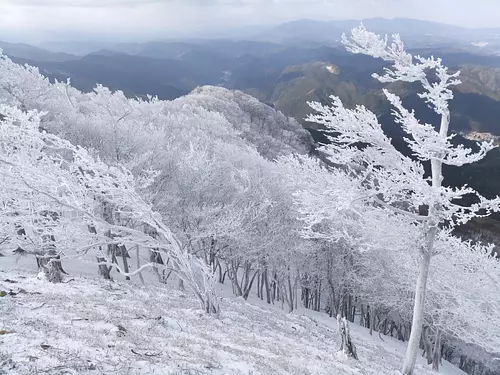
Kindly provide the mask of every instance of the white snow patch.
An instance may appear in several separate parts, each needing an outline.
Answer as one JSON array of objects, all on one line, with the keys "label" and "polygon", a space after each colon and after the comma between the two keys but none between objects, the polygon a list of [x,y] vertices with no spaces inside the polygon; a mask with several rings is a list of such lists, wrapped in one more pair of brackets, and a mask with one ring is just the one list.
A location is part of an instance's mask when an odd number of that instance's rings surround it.
[{"label": "white snow patch", "polygon": [[[259,374],[360,375],[398,374],[404,353],[405,344],[387,337],[382,341],[376,336],[369,336],[366,329],[352,325],[353,338],[358,350],[359,361],[352,360],[338,352],[340,346],[335,320],[324,314],[303,309],[291,314],[284,313],[278,306],[269,306],[255,297],[248,302],[240,298],[226,297],[222,299],[222,313],[219,320],[198,310],[197,300],[168,286],[150,284],[145,286],[120,281],[112,282],[81,277],[68,278],[66,283],[56,285],[35,278],[35,272],[11,270],[0,272],[0,290],[11,291],[18,294],[0,298],[0,329],[8,332],[0,336],[0,373],[9,375],[18,374],[180,374],[255,375]],[[441,375],[459,375],[464,373],[445,362]],[[417,366],[417,375],[429,375],[434,373],[421,361]]]}]

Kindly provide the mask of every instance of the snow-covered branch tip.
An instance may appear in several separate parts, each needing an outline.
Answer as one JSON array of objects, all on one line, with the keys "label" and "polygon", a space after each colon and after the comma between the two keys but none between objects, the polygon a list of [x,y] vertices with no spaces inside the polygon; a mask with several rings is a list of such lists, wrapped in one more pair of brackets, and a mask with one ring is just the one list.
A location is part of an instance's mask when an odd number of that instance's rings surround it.
[{"label": "snow-covered branch tip", "polygon": [[[450,87],[462,83],[458,78],[460,71],[450,74],[440,58],[415,56],[405,50],[405,46],[398,34],[394,34],[390,44],[387,36],[383,37],[368,31],[362,24],[358,27],[353,29],[350,36],[342,35],[342,41],[347,50],[356,54],[362,54],[382,59],[393,64],[389,67],[384,68],[385,74],[381,75],[374,73],[373,77],[382,82],[387,83],[400,81],[407,82],[420,82],[425,91],[418,95],[432,106],[438,114],[448,114],[448,101],[454,98]],[[429,73],[435,73],[430,78]]]}]

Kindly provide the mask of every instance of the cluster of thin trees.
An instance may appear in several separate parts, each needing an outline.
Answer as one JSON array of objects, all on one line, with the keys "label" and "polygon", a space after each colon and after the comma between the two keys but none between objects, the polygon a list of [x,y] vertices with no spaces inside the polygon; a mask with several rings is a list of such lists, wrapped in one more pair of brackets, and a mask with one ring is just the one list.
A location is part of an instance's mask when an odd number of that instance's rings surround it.
[{"label": "cluster of thin trees", "polygon": [[[258,298],[292,311],[303,306],[363,325],[373,331],[409,342],[402,373],[412,375],[419,348],[436,370],[444,357],[470,372],[485,375],[494,369],[500,334],[500,264],[492,254],[492,246],[465,240],[452,235],[456,226],[499,209],[500,200],[487,200],[468,187],[450,188],[442,178],[442,164],[459,166],[479,160],[494,146],[483,142],[477,152],[450,143],[448,102],[453,98],[451,87],[458,84],[458,73],[450,74],[440,59],[418,57],[407,53],[398,35],[390,42],[360,27],[343,40],[349,51],[384,59],[388,66],[383,76],[373,75],[382,82],[408,82],[422,85],[421,98],[442,117],[439,125],[423,124],[389,90],[384,92],[394,109],[395,121],[401,125],[413,157],[405,157],[391,143],[372,112],[363,107],[347,108],[334,96],[331,105],[309,103],[316,112],[307,119],[325,127],[331,143],[320,148],[328,163],[310,156],[311,138],[297,123],[242,93],[211,87],[198,88],[190,95],[170,102],[155,98],[133,99],[98,85],[92,93],[83,93],[63,82],[49,82],[36,68],[18,65],[0,54],[0,186],[1,193],[0,232],[2,244],[20,253],[36,255],[40,269],[52,282],[60,281],[64,262],[87,262],[104,278],[123,277],[147,282],[150,274],[164,284],[174,280],[183,288],[188,287],[208,313],[219,314],[218,283],[230,283],[235,296]],[[478,203],[467,208],[459,204],[461,197],[474,194]],[[431,164],[431,175],[426,175],[424,164]]]}]

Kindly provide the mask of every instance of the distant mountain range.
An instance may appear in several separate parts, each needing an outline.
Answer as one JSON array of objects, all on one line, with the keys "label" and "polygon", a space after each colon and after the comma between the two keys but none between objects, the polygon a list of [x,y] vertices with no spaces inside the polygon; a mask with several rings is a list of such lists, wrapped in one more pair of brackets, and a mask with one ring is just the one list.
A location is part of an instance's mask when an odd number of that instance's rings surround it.
[{"label": "distant mountain range", "polygon": [[427,21],[403,18],[386,19],[382,18],[371,18],[362,20],[318,21],[305,19],[290,22],[280,25],[260,35],[260,40],[271,41],[279,43],[289,43],[293,44],[306,42],[325,43],[331,44],[339,41],[341,34],[357,26],[362,22],[369,30],[381,34],[390,34],[399,33],[405,41],[415,47],[420,47],[424,45],[444,45],[450,43],[495,43],[498,47],[500,28],[491,28],[473,29]]},{"label": "distant mountain range", "polygon": [[74,60],[77,60],[79,57],[63,52],[54,52],[41,48],[27,44],[21,43],[9,43],[0,41],[0,47],[3,51],[3,53],[11,57],[30,60],[38,62],[50,62],[48,61],[58,62]]},{"label": "distant mountain range", "polygon": [[252,26],[228,29],[222,29],[217,32],[207,32],[203,37],[174,39],[144,43],[117,43],[102,41],[50,41],[42,43],[37,47],[54,52],[62,52],[74,55],[81,56],[104,49],[108,49],[133,53],[148,48],[155,49],[158,44],[178,42],[188,42],[194,44],[202,44],[208,40],[225,39],[261,42],[267,42],[284,45],[317,47],[323,45],[338,45],[342,34],[357,26],[362,22],[368,29],[381,34],[389,34],[399,33],[404,39],[407,44],[414,48],[427,46],[458,46],[475,52],[492,53],[500,53],[500,28],[478,28],[474,29],[428,21],[403,18],[386,19],[382,18],[360,19],[345,20],[321,21],[304,19],[289,22],[274,26]]},{"label": "distant mountain range", "polygon": [[[139,43],[45,44],[56,52],[24,44],[0,43],[6,54],[19,62],[38,66],[42,73],[53,79],[63,80],[70,78],[75,87],[88,92],[98,83],[133,96],[156,95],[163,99],[173,99],[189,93],[198,86],[211,85],[240,90],[298,120],[320,141],[325,140],[314,124],[308,124],[303,120],[311,111],[306,101],[329,102],[329,95],[338,95],[347,106],[363,104],[375,112],[395,142],[402,145],[400,128],[395,126],[390,115],[390,107],[382,93],[383,86],[371,77],[372,72],[381,71],[384,62],[364,56],[348,54],[339,44],[340,34],[359,24],[359,20],[322,22],[307,20],[299,20],[263,30],[254,30],[246,40],[226,39],[193,39]],[[440,56],[449,67],[461,70],[463,84],[455,90],[455,99],[452,103],[452,129],[470,139],[500,136],[500,57],[495,54],[500,48],[500,29],[469,29],[423,21],[399,19],[370,19],[362,21],[368,29],[380,33],[399,32],[415,54]],[[460,171],[451,169],[447,178],[450,184],[469,183],[488,195],[500,194],[500,152],[495,151],[482,163]],[[411,85],[391,85],[389,89],[401,95],[405,104],[416,111],[425,122],[437,123],[435,116],[417,96],[418,88]],[[472,144],[469,140],[459,137],[460,142]],[[85,56],[76,56],[84,51]]]}]

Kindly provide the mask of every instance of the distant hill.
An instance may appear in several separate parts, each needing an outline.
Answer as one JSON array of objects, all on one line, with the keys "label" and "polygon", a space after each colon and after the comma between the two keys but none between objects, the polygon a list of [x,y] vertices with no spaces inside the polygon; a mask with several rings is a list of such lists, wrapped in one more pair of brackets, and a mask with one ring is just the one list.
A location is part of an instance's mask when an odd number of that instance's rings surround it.
[{"label": "distant hill", "polygon": [[102,84],[114,90],[121,90],[129,96],[146,95],[156,95],[163,99],[173,99],[186,94],[195,87],[202,84],[219,84],[223,72],[219,68],[188,61],[176,60],[164,60],[134,56],[107,51],[101,53],[93,53],[77,60],[58,62],[38,62],[21,59],[13,59],[19,62],[25,62],[39,66],[42,73],[53,79],[63,80],[70,78],[74,86],[84,91],[91,91],[96,84]]},{"label": "distant hill", "polygon": [[94,41],[90,40],[84,41],[47,41],[40,44],[37,47],[53,52],[62,52],[77,56],[84,56],[91,53],[104,49],[108,49],[117,44],[113,42]]},{"label": "distant hill", "polygon": [[39,62],[62,62],[66,61],[77,60],[79,57],[70,54],[58,52],[53,52],[30,45],[21,43],[9,43],[0,41],[0,47],[6,55],[16,58],[36,61]]}]

